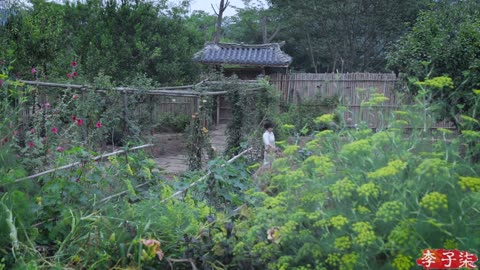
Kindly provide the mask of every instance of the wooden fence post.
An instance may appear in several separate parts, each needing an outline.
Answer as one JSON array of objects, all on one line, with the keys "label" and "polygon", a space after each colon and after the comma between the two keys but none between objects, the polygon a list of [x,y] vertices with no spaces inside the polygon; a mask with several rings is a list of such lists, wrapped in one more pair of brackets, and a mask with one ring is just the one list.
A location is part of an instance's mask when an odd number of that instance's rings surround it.
[{"label": "wooden fence post", "polygon": [[217,105],[216,116],[217,116],[216,119],[216,124],[219,125],[220,123],[220,105],[221,107],[220,99],[220,95],[217,95],[216,100]]},{"label": "wooden fence post", "polygon": [[124,118],[124,135],[127,135],[128,137],[129,132],[128,115],[128,97],[127,92],[125,89],[123,92],[123,100],[124,110],[123,114]]}]

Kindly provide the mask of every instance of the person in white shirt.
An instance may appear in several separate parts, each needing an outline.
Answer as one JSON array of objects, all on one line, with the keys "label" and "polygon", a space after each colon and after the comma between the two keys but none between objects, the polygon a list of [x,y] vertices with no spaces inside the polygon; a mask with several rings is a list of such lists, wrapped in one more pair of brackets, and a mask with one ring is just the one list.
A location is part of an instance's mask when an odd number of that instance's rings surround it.
[{"label": "person in white shirt", "polygon": [[275,154],[277,150],[276,146],[275,145],[275,137],[273,131],[273,124],[271,123],[267,123],[264,125],[265,131],[263,135],[263,142],[265,147],[264,154],[264,161],[263,166],[267,167],[271,166],[275,158]]}]

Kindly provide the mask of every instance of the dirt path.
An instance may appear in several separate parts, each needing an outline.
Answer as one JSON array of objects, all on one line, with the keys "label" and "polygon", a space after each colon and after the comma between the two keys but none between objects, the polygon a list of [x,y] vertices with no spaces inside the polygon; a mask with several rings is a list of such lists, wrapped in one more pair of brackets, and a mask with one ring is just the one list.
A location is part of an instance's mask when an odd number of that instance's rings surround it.
[{"label": "dirt path", "polygon": [[[172,134],[155,134],[153,137],[154,150],[153,151],[154,159],[160,169],[164,169],[168,173],[175,174],[179,174],[186,171],[188,169],[188,165],[186,145],[186,135],[182,133],[174,133]],[[210,138],[211,145],[215,148],[217,155],[222,155],[226,146],[226,134],[225,136],[226,127],[225,123],[217,126],[212,131],[211,129]]]}]

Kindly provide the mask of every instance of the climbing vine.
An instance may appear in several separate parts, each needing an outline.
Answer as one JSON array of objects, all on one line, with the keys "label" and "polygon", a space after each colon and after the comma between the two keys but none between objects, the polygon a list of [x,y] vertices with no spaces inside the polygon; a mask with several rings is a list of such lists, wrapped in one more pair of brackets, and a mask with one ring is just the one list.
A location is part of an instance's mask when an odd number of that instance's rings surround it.
[{"label": "climbing vine", "polygon": [[263,123],[267,121],[272,121],[275,115],[278,111],[279,99],[279,93],[266,81],[260,81],[258,86],[248,86],[238,83],[231,86],[227,91],[227,98],[232,105],[232,120],[227,127],[227,149],[226,154],[231,155],[236,154],[241,148],[252,147],[257,150],[261,148],[261,135]]},{"label": "climbing vine", "polygon": [[188,140],[187,144],[188,156],[188,166],[190,171],[200,170],[202,167],[204,150],[210,160],[214,157],[214,150],[209,139],[209,130],[211,121],[212,107],[212,98],[208,97],[200,96],[196,112],[192,116],[191,123],[188,132]]},{"label": "climbing vine", "polygon": [[[227,143],[224,155],[231,156],[238,154],[243,149],[247,147],[252,147],[259,150],[262,146],[261,139],[262,126],[265,121],[272,121],[279,108],[279,93],[266,81],[259,81],[258,84],[244,83],[235,78],[227,78],[221,77],[222,83],[216,83],[209,86],[207,92],[223,91],[227,92],[225,96],[231,107],[232,117],[227,126],[226,134],[227,136]],[[197,108],[197,112],[192,115],[191,123],[188,132],[188,141],[187,145],[188,153],[188,162],[190,170],[198,170],[202,168],[202,157],[206,154],[211,160],[215,153],[209,139],[209,130],[212,123],[212,116],[216,106],[214,101],[216,96],[205,96],[200,97]]]},{"label": "climbing vine", "polygon": [[228,156],[230,155],[237,154],[239,149],[242,135],[242,131],[244,112],[245,107],[243,106],[241,97],[240,88],[236,86],[231,87],[227,90],[227,94],[226,96],[231,105],[232,113],[232,120],[228,123],[226,132],[227,136],[227,146],[225,154]]}]

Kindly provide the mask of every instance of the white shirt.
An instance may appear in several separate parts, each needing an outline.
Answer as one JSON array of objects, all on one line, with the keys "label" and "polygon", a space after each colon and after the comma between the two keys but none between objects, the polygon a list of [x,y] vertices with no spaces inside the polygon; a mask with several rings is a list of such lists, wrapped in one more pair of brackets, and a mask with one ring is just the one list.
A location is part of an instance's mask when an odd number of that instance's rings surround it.
[{"label": "white shirt", "polygon": [[263,135],[263,142],[266,148],[267,148],[267,146],[275,147],[275,137],[273,132],[265,131]]}]

